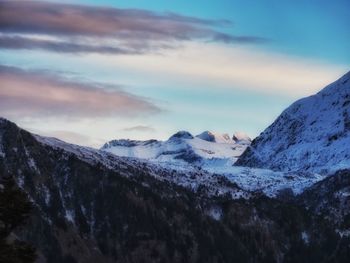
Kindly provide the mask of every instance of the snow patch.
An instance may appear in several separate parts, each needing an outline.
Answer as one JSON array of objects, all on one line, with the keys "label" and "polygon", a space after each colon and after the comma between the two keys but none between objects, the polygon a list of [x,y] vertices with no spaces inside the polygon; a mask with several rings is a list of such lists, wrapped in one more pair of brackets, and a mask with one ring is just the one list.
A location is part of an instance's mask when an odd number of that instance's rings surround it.
[{"label": "snow patch", "polygon": [[3,141],[3,135],[1,131],[0,132],[0,157],[3,157],[3,159],[6,155],[3,148],[3,144],[2,139]]},{"label": "snow patch", "polygon": [[343,189],[336,192],[334,195],[341,198],[345,198],[350,197],[350,189],[346,188],[348,189]]},{"label": "snow patch", "polygon": [[68,221],[72,223],[74,223],[74,212],[71,210],[66,209],[65,212],[65,217],[67,220]]},{"label": "snow patch", "polygon": [[340,230],[339,229],[335,231],[343,238],[344,237],[348,238],[346,237],[350,237],[350,229]]},{"label": "snow patch", "polygon": [[304,230],[301,234],[301,237],[303,241],[305,244],[309,244],[310,241],[308,233],[305,231]]},{"label": "snow patch", "polygon": [[196,136],[198,138],[209,142],[224,143],[234,143],[234,142],[227,133],[224,134],[216,133],[209,131],[204,131],[204,132]]},{"label": "snow patch", "polygon": [[207,212],[207,216],[208,215],[212,218],[217,221],[221,220],[223,213],[221,208],[219,207],[214,207],[210,208]]},{"label": "snow patch", "polygon": [[18,186],[23,189],[24,187],[24,176],[21,170],[19,168],[17,171],[16,181]]},{"label": "snow patch", "polygon": [[43,186],[44,200],[46,205],[49,205],[49,203],[51,199],[51,197],[49,189],[47,187]]}]

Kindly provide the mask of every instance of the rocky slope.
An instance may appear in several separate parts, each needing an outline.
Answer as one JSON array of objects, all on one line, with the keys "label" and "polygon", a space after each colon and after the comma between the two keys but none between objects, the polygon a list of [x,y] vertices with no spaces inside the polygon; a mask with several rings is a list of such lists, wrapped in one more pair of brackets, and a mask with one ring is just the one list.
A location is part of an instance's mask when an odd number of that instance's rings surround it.
[{"label": "rocky slope", "polygon": [[251,145],[241,156],[235,165],[273,169],[283,171],[299,170],[327,174],[334,172],[338,170],[350,167],[350,124],[350,72],[328,86],[315,95],[299,100],[286,109],[269,127],[254,140]]},{"label": "rocky slope", "polygon": [[[252,194],[238,200],[233,194],[241,189],[235,185],[219,179],[212,186],[204,185],[191,188],[175,184],[180,176],[186,177],[186,173],[182,174],[133,159],[117,157],[108,153],[65,143],[54,139],[35,136],[19,128],[14,124],[5,120],[0,120],[0,143],[1,147],[0,166],[0,176],[13,176],[21,188],[26,191],[35,208],[27,227],[16,230],[16,235],[36,246],[40,262],[297,262],[347,262],[349,254],[349,238],[340,234],[330,222],[304,208],[300,201],[287,194],[281,195],[279,199],[271,199],[259,194]],[[195,182],[207,173],[189,175]],[[214,191],[216,186],[227,191],[221,194]]]}]

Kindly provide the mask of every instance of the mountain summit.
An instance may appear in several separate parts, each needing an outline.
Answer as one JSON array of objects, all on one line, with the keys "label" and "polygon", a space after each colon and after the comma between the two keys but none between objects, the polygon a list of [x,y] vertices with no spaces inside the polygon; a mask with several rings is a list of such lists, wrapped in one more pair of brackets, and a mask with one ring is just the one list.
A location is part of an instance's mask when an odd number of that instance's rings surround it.
[{"label": "mountain summit", "polygon": [[195,137],[197,137],[203,140],[211,142],[224,143],[233,143],[233,141],[227,133],[223,134],[216,133],[209,131],[205,131],[200,134]]}]

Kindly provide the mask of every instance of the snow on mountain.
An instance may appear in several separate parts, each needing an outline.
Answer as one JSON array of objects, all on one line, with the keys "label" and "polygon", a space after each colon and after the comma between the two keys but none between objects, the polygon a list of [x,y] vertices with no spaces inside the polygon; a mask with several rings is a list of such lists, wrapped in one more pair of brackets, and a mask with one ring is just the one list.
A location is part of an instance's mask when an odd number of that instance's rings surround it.
[{"label": "snow on mountain", "polygon": [[197,137],[203,140],[211,142],[222,143],[235,143],[240,142],[243,144],[244,141],[246,144],[250,144],[251,140],[249,136],[246,134],[242,132],[235,132],[231,138],[229,134],[225,133],[224,134],[212,132],[210,131],[204,131],[204,132],[196,136]]},{"label": "snow on mountain", "polygon": [[[305,189],[326,178],[326,176],[315,173],[307,172],[277,172],[267,169],[233,166],[226,163],[218,159],[216,162],[210,162],[203,163],[203,165],[199,167],[194,166],[190,164],[181,164],[173,162],[155,162],[155,165],[162,168],[179,172],[185,175],[188,174],[195,174],[199,172],[210,175],[208,178],[219,176],[220,177],[224,177],[244,191],[254,193],[259,192],[273,198],[277,196],[282,192],[286,190],[291,190],[294,195],[302,194]],[[177,180],[182,180],[182,178],[177,178]],[[203,179],[200,176],[196,178],[199,178]]]},{"label": "snow on mountain", "polygon": [[251,139],[248,135],[243,132],[235,132],[233,135],[232,140],[238,142],[240,141],[241,142],[245,141],[246,142],[250,144],[251,143]]},{"label": "snow on mountain", "polygon": [[169,138],[169,140],[187,139],[193,139],[192,133],[191,135],[189,132],[185,131],[180,131],[176,133]]},{"label": "snow on mountain", "polygon": [[196,136],[196,137],[209,142],[224,143],[233,143],[232,139],[230,137],[227,133],[223,134],[215,133],[208,131],[204,131],[204,132]]},{"label": "snow on mountain", "polygon": [[283,171],[307,171],[327,174],[341,169],[350,168],[350,71],[340,79],[329,85],[315,95],[299,100],[286,109],[276,120],[276,121],[255,139],[247,150],[239,159],[235,165],[266,168]]},{"label": "snow on mountain", "polygon": [[[107,168],[115,171],[119,171],[121,176],[128,177],[133,177],[135,170],[141,170],[151,176],[158,180],[173,183],[189,189],[195,192],[199,189],[205,187],[205,193],[209,196],[218,196],[228,194],[234,199],[241,198],[250,198],[251,194],[249,191],[242,189],[223,176],[213,175],[212,173],[189,166],[180,165],[181,168],[168,164],[167,166],[164,161],[161,165],[143,159],[117,156],[109,152],[67,143],[56,138],[34,135],[34,138],[43,145],[55,150],[59,150],[73,155],[83,161],[93,165],[102,165]],[[123,146],[126,143],[122,142]],[[117,145],[119,142],[115,142]]]},{"label": "snow on mountain", "polygon": [[[313,173],[306,173],[299,172],[292,173],[276,172],[266,169],[256,169],[244,167],[237,167],[233,165],[237,159],[247,147],[250,143],[249,137],[242,133],[236,133],[232,139],[228,136],[213,133],[206,131],[197,136],[193,137],[190,133],[182,131],[170,136],[169,140],[163,142],[154,140],[148,141],[115,140],[107,143],[100,150],[121,156],[137,158],[153,164],[164,169],[173,170],[185,174],[196,174],[201,173],[206,174],[206,181],[209,178],[207,174],[214,176],[223,176],[233,183],[237,184],[242,189],[249,192],[262,192],[271,197],[277,196],[279,192],[287,188],[292,190],[294,194],[299,194],[306,188],[323,179],[323,176]],[[183,180],[183,178],[177,177],[178,185]]]},{"label": "snow on mountain", "polygon": [[270,197],[275,197],[285,190],[291,190],[296,195],[300,194],[309,187],[325,178],[325,176],[319,174],[308,172],[275,172],[268,169],[263,169],[234,166],[218,166],[216,167],[211,166],[202,168],[206,171],[222,175],[231,181],[236,183],[239,187],[247,191],[257,192],[261,192]]},{"label": "snow on mountain", "polygon": [[[244,198],[250,198],[254,192],[261,192],[270,197],[276,197],[280,191],[287,189],[291,189],[294,194],[300,194],[305,189],[324,178],[325,177],[312,173],[292,173],[276,172],[266,169],[258,169],[232,166],[232,161],[229,161],[224,158],[206,159],[198,163],[193,163],[187,162],[181,159],[177,159],[172,155],[168,158],[162,157],[158,159],[149,159],[132,156],[118,157],[112,152],[104,150],[98,150],[91,148],[67,143],[56,138],[44,137],[35,134],[35,139],[42,144],[72,154],[80,159],[93,165],[102,164],[106,167],[113,170],[124,170],[123,175],[129,177],[133,176],[132,172],[125,172],[129,170],[141,169],[158,180],[170,182],[190,189],[196,191],[201,187],[206,186],[206,191],[209,196],[218,195],[223,195],[229,193],[233,199]],[[125,147],[122,149],[127,149],[136,147],[140,148],[155,147],[154,145],[161,145],[162,142],[156,141],[147,141],[148,143],[142,141],[120,140],[120,141],[112,141],[105,145],[111,147]],[[167,149],[177,146],[181,148],[184,143],[182,140],[192,140],[188,144],[193,148],[210,143],[192,136],[193,139],[185,139],[176,132],[175,136],[171,136],[167,142],[170,144]],[[217,151],[216,156],[225,156],[229,153],[225,152],[220,154],[223,144],[212,143],[211,148],[217,146]],[[137,152],[139,155],[148,156],[146,150]],[[134,145],[132,146],[120,146],[120,144],[125,145]],[[184,138],[191,138],[187,134]]]},{"label": "snow on mountain", "polygon": [[2,144],[3,130],[2,131],[1,127],[3,124],[5,120],[6,119],[4,119],[0,117],[0,157],[5,157],[5,155]]},{"label": "snow on mountain", "polygon": [[[223,262],[251,262],[254,254],[253,262],[302,262],[305,257],[311,262],[329,262],[329,258],[338,262],[347,262],[349,242],[348,234],[349,188],[349,171],[319,184],[300,199],[294,197],[284,190],[277,200],[264,197],[259,191],[267,191],[272,196],[287,187],[304,186],[311,181],[308,174],[304,174],[305,182],[301,174],[274,173],[268,170],[236,167],[226,171],[227,165],[215,170],[226,175],[214,174],[187,163],[163,167],[159,164],[126,157],[119,157],[104,151],[66,143],[54,138],[35,136],[12,123],[0,120],[0,142],[4,155],[0,157],[0,178],[4,179],[12,176],[33,205],[29,222],[18,229],[11,235],[34,246],[41,262],[170,262],[174,261],[187,262],[190,258],[194,262],[215,262],[219,259]],[[171,141],[181,143],[183,136],[175,136]],[[240,188],[238,183],[243,185],[255,193]],[[136,144],[123,141],[123,145]]]},{"label": "snow on mountain", "polygon": [[227,164],[232,165],[243,152],[249,144],[249,141],[243,140],[237,142],[231,139],[229,135],[225,134],[216,134],[206,131],[194,137],[189,132],[181,131],[171,136],[167,141],[148,140],[150,141],[115,140],[106,143],[101,149],[119,156],[131,157],[149,160],[157,162],[190,163],[201,167],[204,163],[215,163],[219,161]]},{"label": "snow on mountain", "polygon": [[[350,96],[350,72],[315,95],[297,101],[284,111],[275,122],[250,144],[250,138],[243,133],[235,133],[232,138],[226,134],[221,134],[207,131],[195,136],[185,131],[178,132],[165,141],[149,140],[145,141],[129,140],[114,140],[107,143],[99,150],[65,143],[57,139],[35,136],[36,140],[53,149],[60,149],[94,165],[102,164],[106,167],[113,170],[124,169],[126,175],[132,176],[132,172],[135,168],[144,170],[158,180],[174,183],[196,191],[204,185],[209,195],[230,193],[233,198],[249,198],[253,192],[262,192],[271,197],[275,197],[285,190],[292,190],[294,194],[300,194],[307,188],[327,177],[331,172],[341,169],[350,167]],[[1,140],[5,129],[0,129],[0,158],[6,156]],[[7,126],[8,120],[0,120],[0,127]],[[35,168],[35,163],[28,166]]]}]

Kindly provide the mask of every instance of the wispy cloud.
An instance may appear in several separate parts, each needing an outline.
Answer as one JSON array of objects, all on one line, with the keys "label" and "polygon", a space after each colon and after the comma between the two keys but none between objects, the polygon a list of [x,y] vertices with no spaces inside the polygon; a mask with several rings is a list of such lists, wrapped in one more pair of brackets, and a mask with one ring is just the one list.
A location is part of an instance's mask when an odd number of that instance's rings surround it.
[{"label": "wispy cloud", "polygon": [[7,117],[51,117],[57,116],[94,118],[95,117],[109,117],[113,116],[126,117],[156,113],[161,110],[145,98],[139,97],[126,92],[117,87],[106,86],[99,84],[95,84],[73,81],[65,79],[59,76],[39,71],[28,71],[18,68],[0,65],[0,111]]},{"label": "wispy cloud", "polygon": [[[231,21],[223,20],[210,20],[170,13],[159,13],[138,9],[123,9],[43,2],[29,1],[0,1],[0,30],[3,34],[0,40],[0,47],[10,49],[42,49],[59,52],[78,52],[111,53],[118,54],[147,52],[176,46],[174,42],[186,40],[198,40],[229,43],[260,43],[266,40],[256,36],[240,36],[232,35],[221,32],[217,28],[231,25]],[[51,40],[39,40],[34,38],[38,35],[45,36],[53,36],[59,39]]]},{"label": "wispy cloud", "polygon": [[336,65],[317,60],[312,60],[263,50],[251,47],[237,47],[233,48],[222,44],[214,43],[200,43],[186,42],[180,50],[165,51],[163,55],[153,54],[146,54],[139,56],[121,56],[117,61],[102,55],[92,55],[88,58],[94,61],[95,65],[103,67],[132,72],[134,76],[139,76],[140,85],[146,81],[150,85],[156,85],[164,87],[175,84],[180,87],[189,87],[201,89],[209,88],[250,90],[254,92],[277,95],[281,95],[296,98],[313,94],[348,71],[348,67],[344,65]]},{"label": "wispy cloud", "polygon": [[155,129],[149,126],[140,125],[136,125],[138,126],[129,127],[122,129],[122,131],[129,132],[154,132],[155,130]]},{"label": "wispy cloud", "polygon": [[16,36],[0,35],[0,48],[9,49],[41,49],[61,53],[89,53],[112,54],[137,54],[137,50],[131,51],[127,49],[119,48],[114,46],[102,45],[89,45],[82,43],[75,43],[68,41],[51,40],[43,39],[37,39],[29,37],[20,36]]}]

